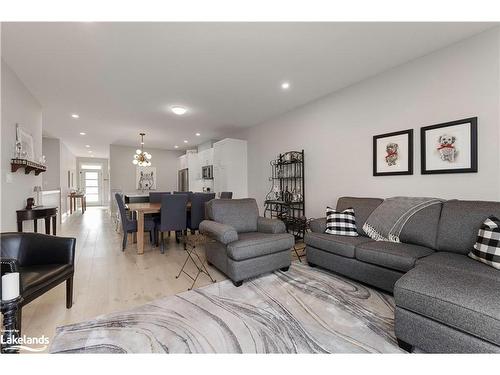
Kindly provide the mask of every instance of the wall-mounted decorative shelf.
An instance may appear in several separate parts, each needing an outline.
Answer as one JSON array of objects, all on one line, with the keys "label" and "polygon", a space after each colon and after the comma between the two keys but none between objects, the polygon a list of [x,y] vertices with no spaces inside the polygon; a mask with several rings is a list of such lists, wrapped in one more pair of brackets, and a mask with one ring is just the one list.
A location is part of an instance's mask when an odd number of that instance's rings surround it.
[{"label": "wall-mounted decorative shelf", "polygon": [[24,168],[25,172],[25,174],[29,174],[31,171],[35,171],[35,175],[39,175],[41,173],[46,171],[47,170],[46,166],[26,159],[11,159],[11,172],[16,172],[19,168]]}]

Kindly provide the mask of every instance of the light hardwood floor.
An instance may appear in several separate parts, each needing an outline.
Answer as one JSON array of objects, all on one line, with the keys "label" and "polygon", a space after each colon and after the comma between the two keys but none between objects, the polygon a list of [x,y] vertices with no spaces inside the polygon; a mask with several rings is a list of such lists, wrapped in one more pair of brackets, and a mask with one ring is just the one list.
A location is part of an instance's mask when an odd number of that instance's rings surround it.
[{"label": "light hardwood floor", "polygon": [[[74,213],[63,224],[59,235],[77,238],[74,286],[74,303],[71,309],[65,308],[65,283],[58,286],[23,308],[23,334],[30,336],[39,336],[44,335],[52,339],[57,326],[88,320],[97,316],[141,305],[156,299],[186,291],[193,281],[182,274],[179,279],[175,278],[184,262],[186,255],[181,245],[176,244],[173,237],[169,238],[165,254],[160,254],[159,248],[154,248],[150,245],[148,233],[145,237],[145,254],[136,255],[136,246],[130,239],[126,251],[121,250],[122,235],[116,231],[106,208],[89,207],[85,214]],[[212,282],[203,273],[198,280],[195,287],[207,285]],[[211,275],[218,281],[224,280],[226,277],[210,266]],[[189,262],[188,271],[194,273],[195,267]]]}]

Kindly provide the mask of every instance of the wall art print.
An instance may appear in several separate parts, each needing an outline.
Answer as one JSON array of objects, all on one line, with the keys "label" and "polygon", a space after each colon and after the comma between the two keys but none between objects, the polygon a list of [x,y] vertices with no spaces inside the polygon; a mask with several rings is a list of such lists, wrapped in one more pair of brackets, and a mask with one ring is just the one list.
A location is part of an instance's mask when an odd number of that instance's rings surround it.
[{"label": "wall art print", "polygon": [[157,180],[156,167],[137,167],[136,172],[136,189],[141,191],[152,190],[156,190],[157,186],[156,182]]},{"label": "wall art print", "polygon": [[373,136],[373,176],[404,175],[409,175],[413,174],[413,128],[407,130]]},{"label": "wall art print", "polygon": [[460,173],[476,173],[478,168],[477,141],[477,117],[473,117],[455,121],[423,127],[421,129],[421,174]]}]

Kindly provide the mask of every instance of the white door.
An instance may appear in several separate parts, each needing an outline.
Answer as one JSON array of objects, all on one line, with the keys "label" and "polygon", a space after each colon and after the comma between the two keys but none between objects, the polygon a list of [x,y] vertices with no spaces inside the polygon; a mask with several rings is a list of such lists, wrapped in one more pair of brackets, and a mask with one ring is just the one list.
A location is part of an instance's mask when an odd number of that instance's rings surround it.
[{"label": "white door", "polygon": [[100,170],[86,170],[83,172],[84,176],[83,180],[84,189],[86,196],[86,201],[88,205],[102,205],[102,174]]}]

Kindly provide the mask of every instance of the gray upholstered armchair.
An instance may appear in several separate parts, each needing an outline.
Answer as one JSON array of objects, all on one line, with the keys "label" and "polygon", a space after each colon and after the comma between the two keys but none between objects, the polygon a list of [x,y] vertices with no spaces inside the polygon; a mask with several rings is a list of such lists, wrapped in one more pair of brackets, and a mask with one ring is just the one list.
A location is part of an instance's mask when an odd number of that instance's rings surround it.
[{"label": "gray upholstered armchair", "polygon": [[214,266],[227,275],[237,287],[242,285],[243,280],[280,269],[285,272],[291,264],[291,249],[294,244],[294,236],[287,233],[284,223],[279,220],[259,217],[258,207],[255,199],[248,199],[222,200],[211,200],[206,207],[207,220],[202,221],[199,228],[200,232],[216,240],[206,244],[206,254],[208,263]]}]

